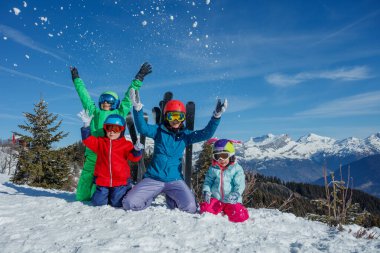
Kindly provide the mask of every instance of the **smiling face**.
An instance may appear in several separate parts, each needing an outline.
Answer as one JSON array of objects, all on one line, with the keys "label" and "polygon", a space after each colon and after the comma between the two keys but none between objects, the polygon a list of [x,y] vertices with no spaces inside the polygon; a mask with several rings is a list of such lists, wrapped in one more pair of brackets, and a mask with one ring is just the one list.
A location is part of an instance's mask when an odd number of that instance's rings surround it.
[{"label": "smiling face", "polygon": [[107,111],[111,110],[111,104],[110,104],[106,101],[101,104],[101,109]]},{"label": "smiling face", "polygon": [[106,136],[111,140],[115,140],[119,138],[121,134],[122,133],[118,132],[110,131],[111,132],[106,132]]},{"label": "smiling face", "polygon": [[169,121],[170,126],[175,129],[177,129],[181,126],[181,122],[177,120],[173,120],[175,121]]},{"label": "smiling face", "polygon": [[217,161],[219,164],[220,165],[223,167],[225,167],[229,164],[230,160],[230,158],[226,158],[228,159],[220,159]]}]

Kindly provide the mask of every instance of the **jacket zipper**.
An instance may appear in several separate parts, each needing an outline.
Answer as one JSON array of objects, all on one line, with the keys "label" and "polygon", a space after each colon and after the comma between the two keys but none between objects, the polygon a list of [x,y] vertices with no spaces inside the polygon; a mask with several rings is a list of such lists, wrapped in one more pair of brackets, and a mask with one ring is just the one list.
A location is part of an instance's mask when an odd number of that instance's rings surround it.
[{"label": "jacket zipper", "polygon": [[110,142],[109,155],[109,164],[110,180],[110,187],[112,187],[112,168],[111,161],[112,145],[112,141],[110,138]]},{"label": "jacket zipper", "polygon": [[223,186],[224,182],[223,175],[223,168],[221,168],[221,171],[220,184],[221,200],[223,203],[224,201],[224,191]]}]

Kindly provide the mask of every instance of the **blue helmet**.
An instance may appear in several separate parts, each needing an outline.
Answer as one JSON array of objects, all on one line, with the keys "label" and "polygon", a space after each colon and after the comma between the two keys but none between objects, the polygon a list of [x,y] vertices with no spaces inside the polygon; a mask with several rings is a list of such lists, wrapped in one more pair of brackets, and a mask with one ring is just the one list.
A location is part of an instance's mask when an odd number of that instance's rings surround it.
[{"label": "blue helmet", "polygon": [[120,126],[125,127],[126,122],[124,118],[121,116],[117,114],[112,114],[108,116],[104,122],[104,125],[109,124],[116,125]]},{"label": "blue helmet", "polygon": [[114,110],[118,108],[120,104],[120,101],[118,95],[114,92],[110,91],[106,91],[101,94],[99,98],[99,108],[101,108],[101,104],[105,102],[111,104],[111,110]]}]

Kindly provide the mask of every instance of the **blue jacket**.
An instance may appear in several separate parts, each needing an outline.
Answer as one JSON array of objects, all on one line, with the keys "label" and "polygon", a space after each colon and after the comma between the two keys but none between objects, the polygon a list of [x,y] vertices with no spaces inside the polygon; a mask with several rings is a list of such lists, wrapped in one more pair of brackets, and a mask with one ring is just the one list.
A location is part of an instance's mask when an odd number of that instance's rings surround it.
[{"label": "blue jacket", "polygon": [[233,192],[239,193],[239,197],[237,202],[242,203],[242,194],[245,188],[245,175],[243,170],[241,166],[237,163],[230,165],[223,170],[217,165],[210,166],[210,167],[206,175],[202,191],[211,193],[211,197],[215,198],[225,203],[228,203],[228,195]]},{"label": "blue jacket", "polygon": [[143,109],[138,112],[134,109],[134,118],[136,127],[139,133],[148,137],[154,139],[154,152],[152,160],[147,169],[144,178],[151,178],[158,181],[167,182],[178,180],[183,180],[182,169],[182,158],[185,147],[194,143],[210,139],[214,134],[219,124],[220,120],[213,117],[211,119],[205,128],[201,130],[191,131],[186,129],[175,133],[167,129],[163,124],[155,125],[151,125],[147,124],[143,117]]}]

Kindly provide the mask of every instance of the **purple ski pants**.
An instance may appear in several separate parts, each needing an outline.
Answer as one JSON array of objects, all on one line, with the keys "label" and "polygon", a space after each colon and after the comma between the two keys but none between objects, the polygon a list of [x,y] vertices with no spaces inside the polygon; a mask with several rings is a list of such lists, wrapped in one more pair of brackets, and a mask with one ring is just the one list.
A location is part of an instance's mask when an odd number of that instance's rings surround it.
[{"label": "purple ski pants", "polygon": [[151,179],[152,178],[145,178],[131,189],[124,198],[122,202],[123,208],[126,210],[130,210],[137,211],[142,210],[150,206],[154,198],[161,193],[166,194],[166,199],[168,208],[171,209],[177,208],[183,211],[190,213],[195,213],[197,209],[194,195],[186,184],[183,180],[179,180],[168,182],[163,182]]}]

